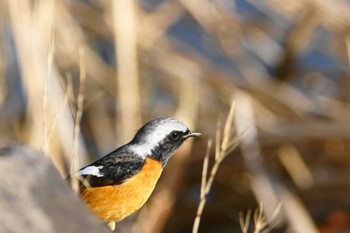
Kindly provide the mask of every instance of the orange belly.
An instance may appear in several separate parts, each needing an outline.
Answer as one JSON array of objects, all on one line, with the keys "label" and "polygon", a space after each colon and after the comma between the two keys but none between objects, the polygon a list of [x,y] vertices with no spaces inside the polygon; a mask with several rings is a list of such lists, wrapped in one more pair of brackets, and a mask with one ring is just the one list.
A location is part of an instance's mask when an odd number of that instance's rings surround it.
[{"label": "orange belly", "polygon": [[90,209],[103,220],[107,222],[114,221],[120,221],[143,206],[151,194],[162,172],[162,167],[160,162],[147,158],[146,159],[144,166],[137,174],[130,178],[125,182],[119,185],[88,188],[81,190],[81,195]]}]

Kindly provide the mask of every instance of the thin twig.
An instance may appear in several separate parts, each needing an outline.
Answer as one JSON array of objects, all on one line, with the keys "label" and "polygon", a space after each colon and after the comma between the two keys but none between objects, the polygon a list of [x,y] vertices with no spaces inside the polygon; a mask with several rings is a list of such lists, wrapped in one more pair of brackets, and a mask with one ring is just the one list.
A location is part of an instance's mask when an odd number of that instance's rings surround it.
[{"label": "thin twig", "polygon": [[241,211],[239,214],[239,221],[242,232],[243,233],[248,233],[249,226],[251,214],[252,213],[251,209],[249,209],[245,217],[244,216],[244,215]]},{"label": "thin twig", "polygon": [[[219,120],[217,125],[216,134],[216,142],[220,142],[221,140],[220,124],[220,120]],[[215,161],[219,159],[218,158],[220,154],[220,143],[216,143],[215,146]]]},{"label": "thin twig", "polygon": [[212,145],[212,140],[209,140],[208,142],[206,155],[205,156],[203,164],[202,176],[201,185],[200,198],[200,202],[197,209],[196,217],[194,223],[192,232],[198,232],[198,230],[202,213],[203,211],[206,200],[206,192],[205,188],[207,185],[206,183],[208,171],[209,159],[211,149]]},{"label": "thin twig", "polygon": [[[232,102],[231,108],[224,127],[224,138],[220,144],[220,134],[221,136],[220,130],[217,130],[216,136],[215,159],[214,164],[211,169],[209,178],[207,178],[208,164],[209,156],[209,152],[212,144],[208,142],[208,147],[203,166],[203,170],[201,187],[200,200],[197,210],[197,214],[192,229],[192,233],[197,233],[199,228],[201,218],[203,211],[207,198],[208,193],[209,193],[213,183],[215,177],[220,165],[224,158],[228,155],[228,151],[233,151],[230,149],[237,147],[239,140],[233,140],[229,137],[231,137],[231,130],[234,112],[234,105]],[[236,144],[231,144],[232,142],[236,142]]]},{"label": "thin twig", "polygon": [[[253,214],[254,229],[253,232],[256,233],[266,233],[271,231],[275,222],[276,217],[278,214],[280,210],[282,205],[281,206],[281,202],[276,208],[273,213],[269,219],[264,215],[263,205],[261,203],[258,208],[256,208]],[[241,211],[239,215],[239,220],[242,232],[243,233],[247,233],[249,229],[249,226],[251,222],[251,216],[252,212],[250,208],[244,218],[244,215]]]},{"label": "thin twig", "polygon": [[[80,124],[82,116],[83,110],[84,95],[85,89],[86,72],[85,71],[85,52],[84,50],[81,46],[78,51],[79,52],[80,62],[80,81],[78,98],[77,109],[74,126],[73,145],[73,154],[71,162],[71,174],[72,174],[78,169],[79,165],[78,148],[80,129]],[[71,184],[73,189],[75,193],[79,193],[79,182],[76,176],[74,176],[73,175]]]},{"label": "thin twig", "polygon": [[231,105],[231,106],[227,120],[225,124],[224,131],[223,139],[221,147],[222,152],[227,150],[229,145],[228,146],[231,136],[231,132],[233,120],[234,110],[235,106],[234,101]]}]

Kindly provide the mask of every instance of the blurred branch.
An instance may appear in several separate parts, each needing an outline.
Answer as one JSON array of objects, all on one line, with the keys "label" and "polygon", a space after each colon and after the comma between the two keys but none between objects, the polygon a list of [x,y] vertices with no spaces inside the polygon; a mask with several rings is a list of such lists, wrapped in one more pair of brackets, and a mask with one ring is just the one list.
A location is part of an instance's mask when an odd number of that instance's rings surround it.
[{"label": "blurred branch", "polygon": [[294,17],[301,12],[299,10],[305,9],[308,5],[314,7],[319,13],[320,17],[318,19],[323,25],[333,31],[338,32],[346,29],[350,22],[348,16],[350,13],[350,8],[349,4],[345,1],[337,1],[336,4],[330,0],[306,0],[300,1],[286,0],[288,1],[282,0],[270,0],[266,2],[268,2],[273,9],[278,10],[282,15],[290,17]]},{"label": "blurred branch", "polygon": [[88,35],[84,31],[75,19],[76,12],[71,12],[69,8],[71,1],[66,2],[64,1],[56,1],[55,13],[58,15],[60,20],[55,21],[55,28],[58,44],[56,51],[57,57],[62,58],[56,60],[58,66],[59,66],[63,69],[72,69],[72,67],[79,67],[79,57],[76,51],[79,46],[84,46],[86,57],[86,64],[90,64],[86,68],[87,77],[91,77],[90,82],[92,82],[91,86],[97,88],[102,89],[114,97],[115,89],[110,83],[111,78],[115,76],[115,72],[113,68],[109,66],[91,46]]},{"label": "blurred branch", "polygon": [[294,62],[298,55],[303,54],[309,46],[313,39],[314,33],[317,28],[319,21],[319,15],[315,14],[315,9],[310,5],[306,5],[303,10],[295,21],[293,26],[287,35],[285,49],[280,60],[279,64],[277,64],[276,69],[274,76],[277,79],[281,81],[290,81],[293,76],[296,69],[293,67],[295,63]]},{"label": "blurred branch", "polygon": [[261,154],[261,146],[258,140],[258,131],[257,131],[254,118],[255,118],[254,108],[249,96],[241,92],[235,92],[235,100],[237,104],[237,113],[235,119],[236,128],[238,133],[241,133],[247,131],[240,145],[245,164],[250,172],[251,174],[251,183],[252,189],[259,203],[261,203],[265,206],[264,211],[267,218],[271,219],[277,206],[282,202],[282,208],[286,217],[279,215],[275,217],[279,223],[282,217],[286,219],[289,223],[289,227],[296,233],[314,233],[319,232],[307,210],[298,197],[285,187],[275,176],[273,179],[271,174],[267,169],[264,164],[263,158]]},{"label": "blurred branch", "polygon": [[157,45],[157,41],[166,37],[166,33],[169,28],[174,24],[178,22],[181,18],[184,15],[185,11],[181,5],[177,0],[169,0],[162,3],[155,11],[150,14],[145,13],[141,8],[139,9],[140,13],[140,32],[142,40],[138,40],[138,42],[143,49],[147,50],[151,49],[155,45]]},{"label": "blurred branch", "polygon": [[290,175],[294,182],[300,189],[304,189],[311,188],[314,184],[314,179],[310,170],[308,166],[300,154],[294,146],[290,145],[284,145],[279,148],[278,153],[280,159],[282,163]]},{"label": "blurred branch", "polygon": [[350,138],[350,129],[349,122],[346,121],[342,122],[321,122],[310,121],[303,123],[290,123],[286,124],[282,122],[276,125],[272,128],[266,129],[260,133],[259,138],[263,145],[277,145],[281,143],[294,142],[310,142],[316,140],[324,140],[328,138],[341,137],[346,138]]},{"label": "blurred branch", "polygon": [[233,11],[227,11],[224,7],[220,7],[220,5],[215,3],[215,1],[210,1],[206,0],[202,1],[198,0],[179,0],[197,21],[199,23],[205,28],[207,32],[213,36],[219,43],[223,51],[227,54],[229,58],[233,59],[236,53],[238,43],[242,38],[242,31],[240,25],[237,21]]}]

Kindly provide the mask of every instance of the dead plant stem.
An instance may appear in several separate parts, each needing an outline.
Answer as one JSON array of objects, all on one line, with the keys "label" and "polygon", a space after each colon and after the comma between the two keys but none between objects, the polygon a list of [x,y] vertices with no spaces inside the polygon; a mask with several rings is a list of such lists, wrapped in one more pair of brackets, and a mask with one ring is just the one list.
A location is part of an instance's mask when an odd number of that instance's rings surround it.
[{"label": "dead plant stem", "polygon": [[[85,52],[84,50],[81,46],[78,51],[79,52],[80,64],[80,75],[79,92],[78,97],[77,110],[74,125],[73,146],[73,154],[71,164],[71,174],[72,174],[78,169],[79,165],[78,145],[79,141],[80,129],[80,124],[82,116],[83,110],[84,97],[85,87],[86,74],[85,63]],[[73,175],[72,184],[72,189],[73,189],[75,193],[79,193],[79,182],[78,177],[74,176]]]},{"label": "dead plant stem", "polygon": [[48,141],[47,134],[48,136],[47,123],[48,115],[50,114],[48,110],[48,87],[49,79],[52,75],[52,69],[55,51],[55,36],[52,32],[51,39],[49,46],[47,62],[47,72],[45,76],[44,74],[43,87],[43,107],[42,105],[43,113],[43,117],[42,138],[42,142],[41,151],[42,151],[44,155],[48,156]]},{"label": "dead plant stem", "polygon": [[240,137],[238,136],[232,140],[231,137],[231,131],[234,112],[234,105],[232,102],[231,108],[224,127],[224,136],[221,143],[220,142],[221,134],[219,128],[219,123],[216,135],[215,160],[214,164],[211,169],[209,178],[207,178],[208,171],[209,165],[209,158],[212,145],[211,139],[208,142],[208,146],[206,154],[204,159],[203,166],[201,186],[200,199],[199,205],[198,205],[196,217],[192,229],[192,233],[197,233],[199,228],[201,218],[207,198],[208,193],[209,193],[218,170],[220,165],[223,160],[228,154],[230,152],[239,144],[239,140],[234,140]]}]

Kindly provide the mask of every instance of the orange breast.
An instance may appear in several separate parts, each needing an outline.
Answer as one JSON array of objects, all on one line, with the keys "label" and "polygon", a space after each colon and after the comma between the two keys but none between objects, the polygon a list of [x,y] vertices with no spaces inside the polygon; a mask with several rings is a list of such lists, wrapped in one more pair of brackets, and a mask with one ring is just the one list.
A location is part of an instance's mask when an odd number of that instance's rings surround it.
[{"label": "orange breast", "polygon": [[103,220],[108,222],[113,221],[120,221],[143,206],[151,194],[162,172],[162,167],[160,162],[147,158],[143,167],[137,174],[130,178],[125,182],[119,185],[88,188],[81,190],[81,195],[91,210]]}]

